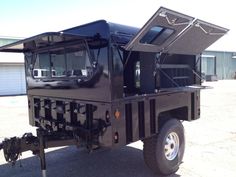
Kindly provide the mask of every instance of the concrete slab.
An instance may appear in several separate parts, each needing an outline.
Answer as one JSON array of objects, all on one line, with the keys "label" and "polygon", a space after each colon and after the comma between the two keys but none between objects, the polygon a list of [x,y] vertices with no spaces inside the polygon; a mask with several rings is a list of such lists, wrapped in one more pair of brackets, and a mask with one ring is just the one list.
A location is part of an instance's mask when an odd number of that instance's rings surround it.
[{"label": "concrete slab", "polygon": [[[186,148],[184,158],[179,170],[176,174],[171,175],[171,177],[177,177],[181,176],[188,177],[231,177],[236,176],[236,110],[236,80],[226,81],[208,82],[203,84],[214,88],[202,90],[201,97],[201,119],[191,122],[184,122],[186,137]],[[61,177],[93,177],[102,177],[106,176],[113,177],[125,177],[129,176],[142,177],[154,177],[155,175],[148,169],[144,163],[142,153],[142,148],[143,144],[140,141],[123,148],[109,151],[97,152],[89,154],[84,150],[79,150],[74,147],[68,147],[55,150],[47,151],[47,158],[48,176],[52,177],[56,176]],[[26,96],[19,96],[15,97],[0,97],[0,141],[5,137],[16,136],[21,136],[23,133],[35,131],[35,129],[28,125],[27,101]],[[10,164],[5,163],[2,152],[0,152],[0,176],[19,177],[41,177],[39,161],[37,157],[32,157],[30,153],[24,153],[21,162],[24,167],[20,167],[19,162],[12,168]]]}]

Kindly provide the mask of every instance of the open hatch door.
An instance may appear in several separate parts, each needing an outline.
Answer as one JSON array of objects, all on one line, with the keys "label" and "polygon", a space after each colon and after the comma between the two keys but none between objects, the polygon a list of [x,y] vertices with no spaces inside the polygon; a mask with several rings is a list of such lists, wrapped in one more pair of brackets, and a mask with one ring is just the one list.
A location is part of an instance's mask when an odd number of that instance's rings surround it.
[{"label": "open hatch door", "polygon": [[228,29],[223,28],[194,18],[168,9],[163,7],[162,6],[140,30],[126,46],[124,46],[125,49],[131,51],[156,52],[162,52],[180,54],[185,54],[194,55],[199,54],[208,47],[221,37],[226,33],[227,33]]},{"label": "open hatch door", "polygon": [[192,25],[187,29],[183,32],[183,34],[170,44],[167,48],[168,53],[187,54],[192,55],[196,55],[201,53],[212,44],[228,32],[228,29],[223,28],[203,21],[198,19],[196,19]]},{"label": "open hatch door", "polygon": [[4,46],[0,47],[0,52],[8,52],[23,53],[40,49],[47,47],[54,46],[56,45],[57,46],[63,45],[67,43],[72,43],[77,41],[80,40],[89,39],[86,37],[68,33],[60,32],[46,32],[48,33],[43,33],[29,38],[12,43]]}]

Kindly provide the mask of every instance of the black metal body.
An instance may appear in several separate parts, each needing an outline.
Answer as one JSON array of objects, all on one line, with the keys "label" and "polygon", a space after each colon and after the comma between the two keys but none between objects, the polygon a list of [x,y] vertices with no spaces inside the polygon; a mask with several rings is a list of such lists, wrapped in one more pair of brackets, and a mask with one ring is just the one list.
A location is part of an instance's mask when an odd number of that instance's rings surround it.
[{"label": "black metal body", "polygon": [[[29,116],[30,124],[39,128],[47,132],[58,132],[58,138],[61,132],[69,133],[72,137],[80,137],[81,145],[86,145],[90,150],[94,146],[104,147],[122,146],[158,133],[160,121],[165,116],[161,116],[162,114],[189,121],[199,118],[200,107],[199,105],[200,97],[198,89],[185,88],[190,85],[200,84],[200,79],[191,71],[193,70],[197,73],[201,73],[199,69],[200,64],[196,55],[170,55],[163,53],[158,59],[155,52],[132,52],[124,50],[122,47],[137,33],[138,29],[136,28],[110,23],[102,20],[96,22],[62,31],[64,33],[82,36],[89,36],[89,39],[97,35],[101,39],[106,41],[106,44],[100,52],[100,57],[97,63],[104,69],[97,80],[92,84],[75,87],[70,85],[62,86],[43,85],[42,87],[33,87],[27,78],[27,92],[29,103]],[[38,47],[41,38],[32,38],[24,42],[24,52],[26,56],[26,77],[29,69],[27,57],[30,53],[47,50],[53,47],[53,45]],[[140,75],[139,81],[139,86],[135,87],[135,64],[139,62]],[[60,43],[60,47],[65,47],[71,43],[69,39]],[[120,117],[116,119],[114,115],[115,111],[119,111]],[[46,34],[48,38],[54,34]],[[82,38],[75,39],[74,43]],[[50,80],[46,82],[50,84]]]},{"label": "black metal body", "polygon": [[[0,147],[4,149],[6,154],[12,149],[17,152],[23,152],[27,150],[37,151],[41,158],[41,164],[43,171],[46,165],[45,161],[44,148],[73,144],[86,147],[90,150],[103,147],[118,147],[147,138],[158,133],[162,125],[170,118],[176,118],[180,120],[191,121],[200,118],[200,88],[195,85],[201,85],[201,63],[199,52],[219,38],[214,36],[222,33],[228,30],[204,22],[166,9],[161,8],[142,29],[111,23],[102,20],[54,33],[46,33],[2,47],[0,51],[7,52],[24,52],[25,60],[29,114],[29,121],[32,126],[38,127],[38,136],[31,138],[32,142],[27,144],[28,138],[22,137],[19,141],[14,139],[5,141]],[[205,39],[189,42],[185,37],[196,37],[205,35]],[[197,33],[194,36],[188,33]],[[184,45],[187,41],[190,46]],[[169,18],[175,18],[171,22]],[[154,38],[155,33],[159,34]]]},{"label": "black metal body", "polygon": [[[76,131],[81,140],[89,147],[93,144],[110,147],[115,146],[121,146],[150,136],[157,133],[159,128],[158,124],[161,113],[168,112],[174,117],[184,120],[193,120],[199,118],[199,91],[195,89],[182,89],[186,86],[200,84],[200,80],[193,74],[191,70],[200,73],[197,67],[200,63],[197,63],[197,57],[193,55],[174,55],[162,54],[159,60],[162,71],[156,69],[156,53],[132,52],[131,54],[120,47],[128,42],[138,29],[116,24],[111,24],[104,21],[98,21],[87,25],[66,30],[63,32],[75,33],[93,36],[99,33],[99,35],[107,40],[108,44],[101,55],[103,60],[101,64],[103,68],[107,68],[100,77],[98,81],[94,86],[73,88],[61,87],[55,87],[33,88],[28,85],[29,112],[31,125],[43,128],[47,131],[53,131],[57,132],[66,131],[72,132]],[[140,63],[140,87],[135,89],[135,76],[134,65],[138,60]],[[120,113],[120,118],[116,119],[113,115],[117,109]],[[119,142],[114,139],[115,133],[119,135]],[[106,119],[106,113],[109,113],[109,120]],[[154,71],[158,74],[153,75]],[[121,63],[127,60],[127,63]],[[178,115],[174,115],[175,111]],[[173,83],[172,79],[176,80]]]}]

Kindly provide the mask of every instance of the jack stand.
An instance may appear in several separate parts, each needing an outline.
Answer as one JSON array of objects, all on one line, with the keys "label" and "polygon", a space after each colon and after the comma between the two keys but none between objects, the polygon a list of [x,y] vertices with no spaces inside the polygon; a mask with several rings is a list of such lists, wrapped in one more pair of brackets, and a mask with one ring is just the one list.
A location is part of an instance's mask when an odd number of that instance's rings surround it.
[{"label": "jack stand", "polygon": [[[73,137],[69,137],[58,138],[58,136],[49,135],[46,131],[41,129],[37,129],[37,135],[36,137],[31,134],[33,133],[25,133],[21,138],[17,137],[13,137],[8,139],[6,139],[2,142],[0,142],[0,150],[2,150],[3,148],[4,156],[7,162],[11,162],[14,165],[17,160],[18,159],[19,159],[22,152],[31,151],[40,158],[40,163],[42,175],[42,177],[47,177],[46,170],[46,166],[45,149],[48,148],[53,147],[57,147],[71,145],[78,145],[78,140]],[[52,139],[47,139],[50,137]]]},{"label": "jack stand", "polygon": [[39,149],[39,154],[41,169],[42,173],[42,177],[47,177],[46,171],[46,167],[45,152],[44,150],[45,146],[44,138],[42,132],[42,131],[39,130],[37,133],[38,133],[39,139],[40,148]]}]

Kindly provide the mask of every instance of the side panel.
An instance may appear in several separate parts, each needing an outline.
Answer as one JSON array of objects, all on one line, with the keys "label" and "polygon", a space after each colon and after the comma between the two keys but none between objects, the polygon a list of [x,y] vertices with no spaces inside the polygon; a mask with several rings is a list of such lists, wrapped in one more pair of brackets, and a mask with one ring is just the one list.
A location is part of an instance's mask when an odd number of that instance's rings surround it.
[{"label": "side panel", "polygon": [[191,93],[191,120],[195,120],[199,118],[200,118],[200,91],[195,92]]},{"label": "side panel", "polygon": [[[200,114],[200,98],[199,91],[194,92],[184,92],[159,94],[150,96],[137,96],[131,97],[111,103],[105,103],[87,102],[79,100],[60,99],[56,98],[40,97],[35,96],[33,97],[29,97],[30,112],[29,110],[30,124],[34,126],[41,126],[56,132],[65,131],[73,131],[73,128],[79,128],[82,138],[87,135],[82,131],[99,130],[100,124],[96,121],[99,120],[108,125],[103,131],[99,131],[99,136],[95,135],[99,141],[100,145],[103,147],[119,147],[151,136],[159,132],[159,114],[166,112],[170,112],[172,117],[190,121],[199,118]],[[106,115],[107,111],[109,114],[109,120],[107,123]],[[184,112],[179,111],[183,108]]]},{"label": "side panel", "polygon": [[147,99],[146,99],[143,101],[144,105],[144,115],[145,131],[145,136],[143,137],[149,137],[151,134],[150,119],[151,115],[150,114],[150,101]]},{"label": "side panel", "polygon": [[[113,146],[122,146],[151,136],[159,132],[159,122],[158,118],[161,113],[170,111],[173,117],[178,119],[191,121],[192,120],[199,118],[199,108],[200,104],[199,99],[199,91],[194,92],[183,92],[164,94],[152,96],[136,96],[126,100],[117,102],[113,102],[112,108],[112,112],[119,111],[121,116],[117,119],[112,115],[112,127],[113,135],[118,134],[119,140],[115,142],[113,140]],[[182,109],[187,112],[178,112]]]},{"label": "side panel", "polygon": [[93,143],[98,141],[100,146],[107,147],[111,147],[113,142],[112,141],[112,132],[111,123],[109,118],[107,118],[107,113],[111,114],[111,108],[110,103],[95,102],[91,102],[79,100],[63,99],[52,97],[28,96],[29,106],[29,121],[32,126],[41,127],[49,131],[57,133],[60,137],[60,132],[66,132],[69,134],[73,133],[77,133],[77,135],[81,141],[86,141],[86,143]]}]

